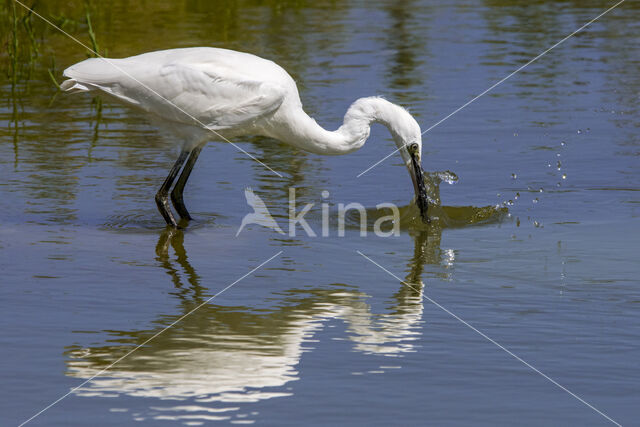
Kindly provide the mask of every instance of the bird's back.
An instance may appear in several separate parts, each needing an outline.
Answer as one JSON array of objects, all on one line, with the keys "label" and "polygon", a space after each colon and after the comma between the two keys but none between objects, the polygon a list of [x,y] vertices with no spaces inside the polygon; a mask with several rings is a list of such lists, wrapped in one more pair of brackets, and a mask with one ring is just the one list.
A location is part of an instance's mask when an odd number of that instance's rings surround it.
[{"label": "bird's back", "polygon": [[91,58],[67,68],[63,74],[70,79],[62,83],[62,89],[73,92],[97,90],[170,122],[201,126],[215,130],[222,130],[249,126],[272,113],[286,100],[300,103],[295,83],[286,71],[273,62],[251,54],[218,48],[198,47],[157,51],[120,59]]}]

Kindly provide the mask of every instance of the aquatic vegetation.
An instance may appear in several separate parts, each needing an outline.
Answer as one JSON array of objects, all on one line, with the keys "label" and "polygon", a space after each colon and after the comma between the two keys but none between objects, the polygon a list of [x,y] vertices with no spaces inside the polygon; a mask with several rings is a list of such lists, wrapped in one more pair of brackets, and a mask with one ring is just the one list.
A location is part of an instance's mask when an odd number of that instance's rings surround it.
[{"label": "aquatic vegetation", "polygon": [[98,57],[99,48],[94,30],[92,25],[91,18],[89,3],[85,1],[85,16],[88,29],[88,34],[90,39],[92,50],[90,57]]},{"label": "aquatic vegetation", "polygon": [[33,14],[33,6],[23,14],[14,1],[7,1],[11,5],[6,8],[5,12],[2,17],[2,23],[0,27],[7,36],[8,39],[3,41],[7,48],[7,55],[8,63],[5,70],[14,91],[20,80],[29,81],[37,59],[40,53],[40,42],[34,27]]},{"label": "aquatic vegetation", "polygon": [[[91,153],[99,137],[99,129],[102,119],[102,112],[103,108],[102,99],[98,96],[94,96],[91,101],[91,109],[95,111],[95,119],[92,139],[88,154],[91,160]],[[85,0],[84,4],[85,8],[85,17],[87,28],[92,50],[88,54],[89,57],[100,57],[100,51],[95,32],[94,33],[91,17],[91,9],[89,1]]]},{"label": "aquatic vegetation", "polygon": [[[60,91],[58,67],[56,65],[56,52],[59,48],[57,37],[59,33],[48,23],[36,15],[40,15],[62,30],[72,33],[85,33],[76,35],[79,39],[88,38],[88,56],[99,56],[100,49],[96,32],[92,20],[92,9],[91,2],[84,0],[84,16],[75,17],[65,10],[65,4],[55,2],[44,4],[34,2],[28,9],[12,0],[6,0],[0,10],[0,42],[6,46],[5,55],[0,55],[0,65],[9,82],[10,90],[9,103],[12,114],[8,125],[12,130],[16,163],[18,158],[18,144],[20,124],[22,118],[21,107],[29,95],[32,84],[51,83],[52,95],[48,104],[49,108],[55,102]],[[102,101],[96,97],[91,102],[91,107],[95,112],[93,122],[94,133],[92,147],[98,137],[98,132],[102,119]],[[74,6],[71,10],[83,10]]]},{"label": "aquatic vegetation", "polygon": [[33,7],[35,6],[35,2],[34,4],[29,10],[21,20],[22,23],[29,41],[29,52],[34,59],[38,56],[39,52],[39,43],[35,35],[32,18],[33,18]]},{"label": "aquatic vegetation", "polygon": [[47,70],[52,82],[58,90],[59,91],[61,90],[60,86],[56,79],[55,75],[56,73],[55,58],[51,56],[51,67]]},{"label": "aquatic vegetation", "polygon": [[10,60],[10,67],[9,78],[11,79],[12,87],[12,95],[14,90],[17,79],[18,69],[18,48],[19,44],[18,39],[17,19],[16,8],[15,3],[12,2],[11,9],[12,13],[11,26],[11,39],[9,44],[8,42],[8,53]]}]

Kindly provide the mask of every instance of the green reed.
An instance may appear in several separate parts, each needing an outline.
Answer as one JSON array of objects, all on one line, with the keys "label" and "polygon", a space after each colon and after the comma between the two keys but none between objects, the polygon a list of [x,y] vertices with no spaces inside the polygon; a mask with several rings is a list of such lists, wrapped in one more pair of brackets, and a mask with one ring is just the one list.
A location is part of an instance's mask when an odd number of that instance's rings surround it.
[{"label": "green reed", "polygon": [[[95,31],[94,31],[91,19],[91,6],[89,0],[84,0],[85,16],[92,51],[87,56],[94,57],[101,57],[100,50]],[[91,153],[99,137],[99,129],[102,119],[102,114],[103,108],[102,99],[97,96],[93,96],[91,103],[91,107],[96,111],[94,128],[93,129],[93,135],[91,144],[88,151],[89,160],[91,160]]]},{"label": "green reed", "polygon": [[[88,36],[88,57],[100,57],[99,38],[92,20],[92,12],[96,12],[90,0],[81,0],[84,7],[84,16],[67,16],[53,5],[39,5],[36,1],[29,7],[23,7],[12,0],[4,0],[4,7],[0,9],[0,43],[6,46],[6,56],[0,56],[0,66],[9,81],[10,91],[9,103],[13,114],[8,126],[13,130],[15,158],[17,163],[19,131],[23,113],[21,107],[23,101],[29,94],[35,71],[40,74],[39,78],[50,81],[55,91],[48,105],[52,106],[61,90],[55,52],[47,38],[54,32],[49,29],[47,24],[37,16],[36,11],[51,20],[55,26],[73,34],[85,31]],[[98,131],[103,118],[103,105],[100,98],[94,97],[91,101],[91,109],[96,111],[92,121],[94,131],[92,147],[98,138]]]},{"label": "green reed", "polygon": [[90,10],[88,6],[86,6],[86,13],[85,15],[88,28],[88,32],[93,52],[91,56],[95,57],[99,56],[99,48],[94,30],[92,25],[91,20]]},{"label": "green reed", "polygon": [[21,20],[29,41],[29,45],[30,49],[29,52],[31,57],[35,59],[39,54],[39,43],[36,37],[33,24],[33,10],[35,2]]},{"label": "green reed", "polygon": [[18,20],[15,2],[7,0],[11,2],[11,34],[8,46],[8,52],[10,65],[9,72],[9,76],[12,86],[12,93],[13,95],[18,78],[18,54],[19,50],[18,29]]}]

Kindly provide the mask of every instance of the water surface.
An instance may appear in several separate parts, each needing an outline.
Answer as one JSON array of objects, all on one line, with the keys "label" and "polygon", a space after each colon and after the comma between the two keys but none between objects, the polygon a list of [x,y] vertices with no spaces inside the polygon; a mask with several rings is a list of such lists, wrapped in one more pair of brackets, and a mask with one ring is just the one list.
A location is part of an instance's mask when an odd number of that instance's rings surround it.
[{"label": "water surface", "polygon": [[[370,141],[359,152],[339,158],[306,154],[262,137],[237,140],[241,147],[283,175],[275,175],[228,144],[210,143],[202,153],[184,195],[194,219],[186,231],[168,231],[152,199],[177,155],[176,140],[162,137],[142,114],[105,100],[100,115],[91,96],[57,94],[47,70],[60,81],[63,68],[86,57],[86,50],[33,17],[37,57],[22,21],[14,79],[9,53],[0,54],[9,77],[2,80],[0,159],[0,253],[2,306],[0,424],[16,426],[177,321],[181,320],[33,420],[32,425],[87,425],[253,423],[266,425],[519,424],[608,424],[602,416],[497,347],[440,308],[446,308],[621,424],[632,424],[638,419],[640,322],[638,272],[640,195],[638,94],[640,90],[640,7],[629,1],[424,136],[424,166],[430,172],[450,170],[460,178],[455,185],[440,184],[438,218],[429,228],[406,223],[397,237],[359,236],[358,216],[349,215],[344,238],[334,226],[327,237],[309,237],[301,228],[293,238],[253,224],[234,236],[248,211],[243,189],[253,187],[283,227],[288,213],[288,188],[295,187],[299,206],[315,203],[307,220],[318,235],[322,226],[321,203],[362,203],[372,222],[379,202],[408,206],[413,192],[405,169],[394,156],[359,178],[355,176],[396,148],[384,128],[374,127]],[[295,77],[308,112],[327,128],[337,128],[348,105],[360,96],[381,95],[410,109],[424,130],[612,5],[606,2],[415,1],[101,2],[89,8],[99,48],[115,58],[163,48],[204,45],[244,50],[275,60]],[[82,2],[47,2],[35,7],[84,42],[91,42]],[[12,10],[8,2],[2,11],[4,41],[10,42]],[[211,297],[281,250],[281,255],[208,302]],[[380,264],[405,284],[366,260],[358,251]],[[16,4],[18,18],[26,13]]]}]

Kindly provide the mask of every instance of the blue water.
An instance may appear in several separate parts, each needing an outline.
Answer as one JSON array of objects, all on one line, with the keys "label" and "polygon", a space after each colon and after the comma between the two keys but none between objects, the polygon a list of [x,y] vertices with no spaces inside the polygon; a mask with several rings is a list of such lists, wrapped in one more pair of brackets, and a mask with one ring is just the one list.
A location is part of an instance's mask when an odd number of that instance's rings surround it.
[{"label": "blue water", "polygon": [[[333,225],[327,237],[310,237],[299,227],[294,238],[254,224],[234,236],[248,208],[243,191],[248,186],[261,196],[285,231],[290,187],[296,187],[298,210],[306,203],[316,204],[306,219],[318,235],[322,227],[321,203],[362,203],[372,215],[378,203],[410,204],[413,187],[397,155],[356,179],[357,175],[396,148],[384,128],[376,126],[366,147],[346,157],[323,157],[299,152],[274,141],[256,138],[237,141],[240,146],[284,176],[276,176],[228,144],[210,143],[203,151],[185,191],[185,200],[195,219],[185,231],[169,232],[152,199],[176,156],[175,140],[164,140],[142,114],[106,101],[94,138],[96,115],[89,96],[56,95],[46,71],[55,55],[57,71],[86,57],[83,49],[63,36],[47,30],[33,74],[20,80],[12,99],[10,81],[3,82],[0,151],[1,360],[0,425],[19,425],[79,385],[84,385],[33,419],[28,425],[193,425],[243,423],[270,425],[582,425],[635,424],[640,396],[639,337],[640,172],[638,168],[639,6],[628,1],[424,135],[423,162],[427,171],[453,171],[460,181],[440,186],[441,204],[464,214],[456,226],[403,227],[399,237],[360,236],[352,216],[344,238]],[[381,95],[410,109],[424,130],[614,4],[603,2],[541,2],[517,5],[499,1],[401,2],[352,2],[242,4],[171,2],[126,6],[108,1],[94,7],[92,17],[100,46],[116,57],[169,47],[211,45],[253,52],[282,64],[297,80],[305,107],[322,125],[335,129],[349,104],[360,96]],[[82,6],[72,11],[52,1],[42,13],[68,14],[80,23],[72,33],[88,41]],[[486,206],[493,210],[487,221],[476,223],[467,216]],[[237,280],[276,254],[275,258],[234,285]],[[101,372],[143,342],[142,347]]]}]

